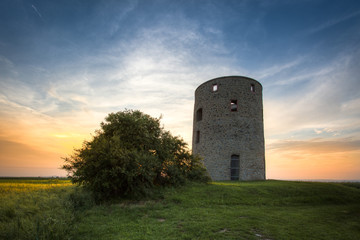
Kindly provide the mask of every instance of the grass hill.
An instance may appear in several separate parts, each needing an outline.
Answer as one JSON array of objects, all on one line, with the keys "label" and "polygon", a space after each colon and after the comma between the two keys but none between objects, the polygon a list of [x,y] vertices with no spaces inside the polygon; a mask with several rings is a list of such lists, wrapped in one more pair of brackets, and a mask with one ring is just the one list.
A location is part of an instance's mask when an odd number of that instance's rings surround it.
[{"label": "grass hill", "polygon": [[[257,182],[214,182],[210,184],[189,184],[184,187],[176,189],[167,189],[161,198],[155,200],[139,201],[124,201],[112,204],[96,205],[89,203],[88,195],[82,195],[74,192],[74,186],[61,186],[61,191],[53,189],[42,190],[42,194],[60,194],[64,204],[69,208],[68,217],[72,217],[71,223],[66,231],[66,236],[51,239],[189,239],[318,239],[360,239],[360,183],[328,183],[277,181],[261,181]],[[30,217],[20,213],[26,210],[26,206],[23,210],[15,211],[0,221],[0,239],[10,227],[3,227],[18,216]],[[67,222],[57,218],[57,214],[53,214],[52,218],[59,222]],[[2,204],[0,211],[6,212],[6,204]],[[55,209],[61,205],[52,207],[52,211],[61,211]],[[42,234],[36,233],[36,225],[33,236]],[[21,239],[13,235],[13,239]],[[1,195],[4,200],[8,197]],[[64,212],[60,217],[65,218]],[[73,206],[69,207],[69,200]]]}]

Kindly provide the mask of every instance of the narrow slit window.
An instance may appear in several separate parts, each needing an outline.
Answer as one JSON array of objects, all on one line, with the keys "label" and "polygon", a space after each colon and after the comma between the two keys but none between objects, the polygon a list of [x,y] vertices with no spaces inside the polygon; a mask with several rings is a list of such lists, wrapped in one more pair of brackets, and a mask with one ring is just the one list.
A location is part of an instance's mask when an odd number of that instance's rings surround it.
[{"label": "narrow slit window", "polygon": [[238,107],[237,100],[231,100],[230,107],[231,111],[233,112],[237,111]]},{"label": "narrow slit window", "polygon": [[196,133],[196,137],[195,142],[198,143],[200,142],[200,131],[197,131]]},{"label": "narrow slit window", "polygon": [[239,155],[233,155],[231,156],[230,169],[230,179],[233,180],[239,180],[240,164],[239,159]]},{"label": "narrow slit window", "polygon": [[201,121],[202,119],[202,108],[201,108],[197,110],[196,115],[196,121]]},{"label": "narrow slit window", "polygon": [[218,91],[218,85],[217,84],[213,84],[212,87],[212,91],[214,92]]},{"label": "narrow slit window", "polygon": [[253,84],[252,83],[250,88],[251,92],[255,92],[255,85]]}]

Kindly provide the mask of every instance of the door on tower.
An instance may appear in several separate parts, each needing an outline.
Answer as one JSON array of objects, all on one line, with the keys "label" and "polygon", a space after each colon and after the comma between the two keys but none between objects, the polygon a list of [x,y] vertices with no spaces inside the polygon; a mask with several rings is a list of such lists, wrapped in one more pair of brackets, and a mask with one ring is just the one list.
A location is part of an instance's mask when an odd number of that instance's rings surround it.
[{"label": "door on tower", "polygon": [[239,165],[240,167],[239,160],[239,155],[232,155],[231,158],[230,168],[230,172],[231,180],[239,180]]}]

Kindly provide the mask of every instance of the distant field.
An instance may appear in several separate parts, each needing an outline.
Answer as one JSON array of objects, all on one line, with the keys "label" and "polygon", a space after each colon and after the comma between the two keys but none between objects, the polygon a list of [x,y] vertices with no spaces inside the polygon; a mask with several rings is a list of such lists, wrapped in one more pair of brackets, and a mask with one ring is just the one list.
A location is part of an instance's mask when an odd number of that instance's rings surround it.
[{"label": "distant field", "polygon": [[73,223],[74,216],[72,211],[72,207],[69,198],[70,194],[74,191],[74,188],[69,180],[59,179],[23,178],[0,178],[0,239],[67,239]]},{"label": "distant field", "polygon": [[62,187],[71,186],[72,185],[70,181],[71,180],[63,179],[55,179],[49,178],[51,179],[37,178],[0,178],[0,194],[6,192],[27,192],[32,191],[49,189]]},{"label": "distant field", "polygon": [[[94,206],[88,194],[79,192],[66,180],[60,180],[56,183],[52,182],[18,182],[21,186],[13,189],[23,189],[27,187],[21,184],[29,184],[30,191],[9,191],[9,183],[16,184],[17,180],[5,182],[0,180],[0,194],[1,198],[0,215],[0,239],[188,239],[360,239],[360,183],[327,183],[276,181],[244,182],[214,182],[210,184],[190,184],[178,189],[167,189],[159,199],[140,201],[121,201],[117,203]],[[27,224],[34,228],[31,232]],[[41,187],[35,188],[36,183]]]}]

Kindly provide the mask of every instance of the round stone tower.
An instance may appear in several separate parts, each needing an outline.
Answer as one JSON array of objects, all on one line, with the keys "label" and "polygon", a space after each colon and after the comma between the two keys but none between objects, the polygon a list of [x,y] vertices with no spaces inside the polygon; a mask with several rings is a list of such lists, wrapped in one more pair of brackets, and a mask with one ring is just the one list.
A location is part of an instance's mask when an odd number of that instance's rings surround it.
[{"label": "round stone tower", "polygon": [[193,139],[192,146],[194,155],[199,155],[204,158],[204,163],[210,175],[213,180],[265,180],[265,158],[264,141],[263,118],[262,91],[262,85],[257,81],[248,77],[236,76],[228,76],[212,79],[202,84],[196,89],[195,94],[194,116],[193,123]]}]

